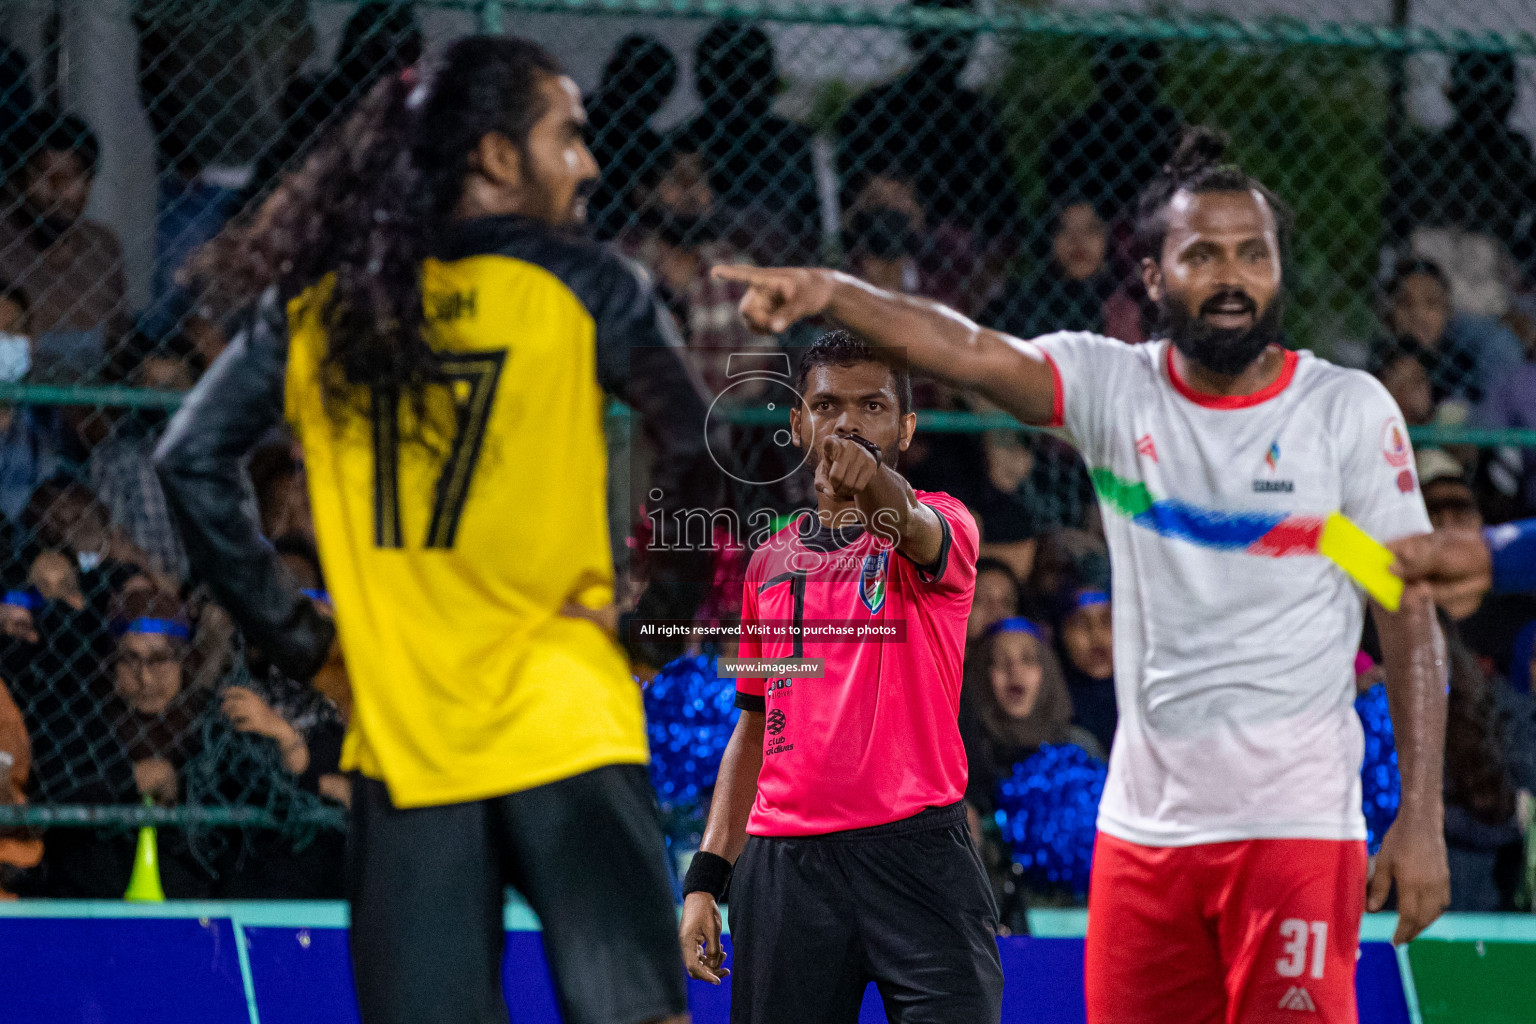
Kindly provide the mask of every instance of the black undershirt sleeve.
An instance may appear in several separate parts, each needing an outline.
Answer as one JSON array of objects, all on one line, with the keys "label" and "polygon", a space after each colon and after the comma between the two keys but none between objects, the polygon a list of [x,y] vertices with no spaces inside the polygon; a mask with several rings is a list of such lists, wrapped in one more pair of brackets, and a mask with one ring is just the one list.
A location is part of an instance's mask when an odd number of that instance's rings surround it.
[{"label": "black undershirt sleeve", "polygon": [[251,640],[284,672],[296,680],[309,680],[326,660],[335,632],[333,624],[319,613],[281,566],[275,551],[263,538],[242,462],[263,437],[282,421],[287,343],[286,315],[275,289],[267,291],[245,318],[244,326],[184,401],[157,448],[153,462],[186,551],[193,576],[205,582]]},{"label": "black undershirt sleeve", "polygon": [[687,362],[685,345],[671,316],[658,299],[646,273],[635,263],[608,250],[600,250],[594,266],[567,278],[596,321],[597,377],[605,391],[629,405],[655,454],[650,473],[650,491],[661,495],[647,506],[661,511],[661,525],[648,552],[649,582],[634,614],[621,624],[621,636],[637,659],[656,667],[684,653],[686,640],[641,640],[628,637],[629,620],[691,619],[705,595],[714,558],[709,550],[686,550],[683,536],[684,510],[714,511],[723,499],[721,480],[706,437],[709,402],[705,388]]}]

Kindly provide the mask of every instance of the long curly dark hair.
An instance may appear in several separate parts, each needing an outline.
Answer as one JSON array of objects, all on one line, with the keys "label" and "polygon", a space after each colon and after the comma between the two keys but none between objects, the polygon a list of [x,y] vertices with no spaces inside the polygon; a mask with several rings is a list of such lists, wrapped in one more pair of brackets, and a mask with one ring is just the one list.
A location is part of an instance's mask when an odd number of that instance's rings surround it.
[{"label": "long curly dark hair", "polygon": [[188,275],[224,306],[244,304],[274,285],[285,302],[331,277],[328,287],[313,290],[328,343],[320,366],[327,411],[338,420],[365,409],[371,395],[399,396],[423,412],[426,391],[440,381],[423,306],[421,268],[435,237],[452,218],[462,194],[472,153],[485,135],[498,132],[520,148],[545,110],[538,86],[547,78],[565,73],[557,59],[538,45],[519,38],[476,36],[450,45],[431,75],[412,67],[378,82],[352,115],[319,144],[301,168],[289,174],[251,216],[231,225],[197,254]]}]

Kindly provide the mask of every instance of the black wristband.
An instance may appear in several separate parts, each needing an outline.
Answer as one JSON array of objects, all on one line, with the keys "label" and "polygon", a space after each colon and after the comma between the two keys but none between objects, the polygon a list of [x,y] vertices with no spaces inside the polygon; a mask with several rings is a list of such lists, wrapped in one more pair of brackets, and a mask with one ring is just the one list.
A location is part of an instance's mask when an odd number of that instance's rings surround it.
[{"label": "black wristband", "polygon": [[856,434],[847,434],[843,439],[851,441],[859,445],[872,454],[876,461],[878,467],[883,465],[883,454],[880,448],[875,442]]},{"label": "black wristband", "polygon": [[707,892],[718,902],[723,902],[728,888],[733,864],[724,858],[701,850],[693,856],[683,882],[683,892],[685,897],[692,892]]}]

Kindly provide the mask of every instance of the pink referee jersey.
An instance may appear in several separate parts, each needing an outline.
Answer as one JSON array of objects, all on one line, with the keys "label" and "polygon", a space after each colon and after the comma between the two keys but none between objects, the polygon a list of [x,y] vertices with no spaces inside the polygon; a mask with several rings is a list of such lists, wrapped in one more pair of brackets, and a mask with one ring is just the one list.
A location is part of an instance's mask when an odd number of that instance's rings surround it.
[{"label": "pink referee jersey", "polygon": [[[739,678],[737,706],[767,713],[763,764],[747,832],[761,836],[817,835],[886,824],[962,800],[968,768],[958,726],[966,625],[973,597],[979,536],[974,519],[960,501],[944,493],[917,491],[918,500],[939,514],[945,533],[941,552],[933,566],[919,567],[878,536],[859,529],[832,531],[807,514],[775,535],[754,553],[745,580],[740,658],[823,658],[823,678]],[[803,623],[806,631],[830,628],[843,634],[759,639],[748,635],[753,624]],[[866,627],[866,639],[848,640],[846,632]]]}]

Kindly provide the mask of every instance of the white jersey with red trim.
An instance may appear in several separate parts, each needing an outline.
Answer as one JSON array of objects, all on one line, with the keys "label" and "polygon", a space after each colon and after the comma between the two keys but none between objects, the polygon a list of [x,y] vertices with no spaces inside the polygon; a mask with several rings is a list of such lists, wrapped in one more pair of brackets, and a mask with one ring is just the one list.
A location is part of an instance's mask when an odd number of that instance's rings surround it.
[{"label": "white jersey with red trim", "polygon": [[1037,340],[1057,376],[1057,414],[1088,463],[1103,514],[1113,570],[1114,649],[1119,722],[1099,818],[1100,829],[1128,841],[1156,847],[1265,838],[1364,839],[1359,780],[1364,741],[1354,707],[1353,661],[1363,626],[1364,592],[1314,548],[1325,517],[1340,510],[1382,542],[1430,531],[1405,426],[1395,402],[1377,380],[1305,353],[1288,352],[1276,382],[1253,395],[1218,398],[1197,393],[1176,376],[1167,341],[1135,346],[1086,333],[1060,333]]}]

